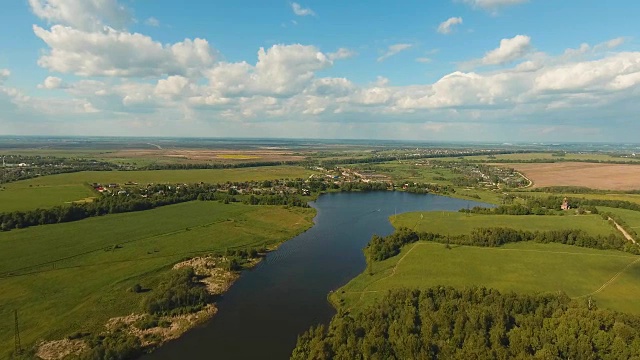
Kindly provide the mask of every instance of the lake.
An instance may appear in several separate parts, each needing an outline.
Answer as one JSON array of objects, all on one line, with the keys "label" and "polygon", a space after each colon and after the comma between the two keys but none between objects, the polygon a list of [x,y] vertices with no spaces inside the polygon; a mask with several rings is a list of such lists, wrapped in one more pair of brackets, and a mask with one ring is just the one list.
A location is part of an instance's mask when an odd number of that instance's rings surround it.
[{"label": "lake", "polygon": [[324,194],[311,204],[317,211],[314,226],[304,233],[282,244],[279,249],[268,254],[264,260],[253,269],[245,271],[218,303],[218,313],[207,323],[188,332],[178,339],[168,343],[142,359],[148,360],[193,359],[287,359],[296,344],[297,336],[312,326],[322,323],[327,324],[336,312],[327,300],[328,293],[339,288],[364,270],[366,266],[362,250],[373,234],[388,235],[394,231],[388,218],[396,213],[424,210],[456,211],[462,208],[491,205],[470,201],[428,194],[427,195],[388,191],[384,192],[351,192]]}]

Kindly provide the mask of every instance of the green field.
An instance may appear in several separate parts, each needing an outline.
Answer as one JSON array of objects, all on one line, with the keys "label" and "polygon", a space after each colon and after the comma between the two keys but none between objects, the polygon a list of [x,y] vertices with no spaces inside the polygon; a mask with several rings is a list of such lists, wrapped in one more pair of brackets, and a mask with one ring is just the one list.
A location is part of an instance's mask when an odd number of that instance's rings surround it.
[{"label": "green field", "polygon": [[431,232],[452,235],[456,235],[468,233],[475,228],[484,227],[506,227],[531,231],[541,231],[557,229],[581,229],[593,235],[606,235],[615,233],[615,229],[598,215],[536,216],[494,215],[469,214],[454,212],[413,212],[391,217],[391,222],[396,228],[403,227],[409,228],[419,232]]},{"label": "green field", "polygon": [[217,183],[257,180],[272,180],[286,178],[306,178],[315,172],[296,166],[272,166],[270,167],[260,167],[225,169],[166,170],[140,171],[91,171],[45,176],[1,185],[5,189],[0,191],[0,212],[16,211],[50,207],[84,199],[97,194],[87,185],[95,182],[104,184],[113,183],[122,184],[129,181],[141,184],[156,183],[194,183],[198,182]]},{"label": "green field", "polygon": [[361,274],[335,293],[332,300],[347,308],[361,308],[384,295],[386,291],[393,288],[410,287],[426,288],[437,285],[445,285],[457,287],[482,286],[494,288],[504,291],[530,292],[548,292],[563,291],[572,297],[582,297],[595,292],[628,265],[632,264],[622,275],[598,293],[591,295],[599,306],[635,313],[640,313],[640,263],[640,257],[617,251],[604,251],[557,244],[517,243],[495,248],[456,246],[447,250],[444,244],[420,242],[405,247],[399,255],[373,265],[373,275]]},{"label": "green field", "polygon": [[[290,238],[312,225],[313,209],[294,208],[286,209],[279,206],[254,206],[213,202],[190,202],[142,212],[103,216],[70,223],[42,226],[0,233],[0,350],[0,358],[5,358],[13,347],[13,309],[19,309],[22,343],[30,346],[40,339],[58,339],[80,330],[93,331],[101,329],[110,317],[126,315],[137,310],[142,295],[127,291],[136,282],[148,287],[157,275],[187,256],[214,251],[221,252],[228,248],[277,244]],[[117,244],[122,248],[108,251],[104,249]]]},{"label": "green field", "polygon": [[617,200],[615,201],[627,201],[636,203],[640,203],[640,194],[632,194],[610,193],[592,193],[582,194],[560,193],[553,193],[533,191],[519,191],[517,192],[512,192],[512,194],[516,196],[523,195],[535,197],[548,197],[548,196],[581,198],[590,199]]},{"label": "green field", "polygon": [[[424,288],[437,285],[447,285],[460,287],[481,286],[496,288],[503,291],[538,292],[565,291],[570,297],[583,297],[592,296],[599,306],[640,314],[640,257],[618,251],[605,251],[558,244],[514,243],[499,247],[452,246],[451,250],[441,243],[420,242],[404,247],[399,255],[371,265],[372,275],[365,271],[329,297],[333,303],[349,309],[360,309],[381,297],[390,289],[404,287],[417,287]],[[486,215],[440,212],[414,212],[391,217],[392,224],[396,227],[407,227],[415,230],[454,235],[468,233],[477,227],[508,227],[523,230],[547,230],[580,228],[592,234],[607,235],[616,231],[597,215],[565,216],[532,216]],[[640,216],[635,217],[633,221],[640,223]],[[630,219],[629,224],[636,224]]]}]

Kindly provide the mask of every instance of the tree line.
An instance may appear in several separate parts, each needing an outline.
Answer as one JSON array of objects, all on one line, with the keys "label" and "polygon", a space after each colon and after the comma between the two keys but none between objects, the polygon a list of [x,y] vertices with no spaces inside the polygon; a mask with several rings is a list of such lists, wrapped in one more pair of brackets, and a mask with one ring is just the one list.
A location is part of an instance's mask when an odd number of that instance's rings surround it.
[{"label": "tree line", "polygon": [[91,217],[113,214],[148,210],[163,206],[197,200],[220,201],[226,203],[242,201],[246,204],[255,205],[282,205],[308,207],[307,201],[296,195],[283,194],[277,195],[231,195],[226,192],[213,191],[205,187],[194,186],[183,191],[159,196],[139,197],[122,195],[110,196],[102,196],[91,202],[83,203],[76,203],[66,206],[57,206],[50,208],[25,211],[17,211],[5,213],[0,213],[0,231],[4,231],[41,225],[62,223],[82,220]]},{"label": "tree line", "polygon": [[605,250],[617,250],[640,255],[640,247],[615,234],[603,235],[591,235],[582,229],[570,229],[539,231],[529,231],[500,227],[475,228],[469,234],[449,235],[427,232],[418,232],[405,228],[401,228],[389,236],[382,237],[374,235],[364,250],[366,259],[370,261],[381,261],[399,254],[403,246],[418,241],[427,241],[468,246],[497,247],[510,243],[529,241],[540,243],[556,243]]},{"label": "tree line", "polygon": [[572,300],[564,294],[527,294],[505,293],[481,287],[458,289],[440,286],[422,290],[414,289],[393,290],[369,307],[352,311],[339,310],[328,326],[313,327],[299,337],[290,359],[298,360],[347,359],[351,360],[372,359],[521,359],[527,358],[546,359],[623,359],[640,358],[640,317],[597,308],[594,303],[583,300]]}]

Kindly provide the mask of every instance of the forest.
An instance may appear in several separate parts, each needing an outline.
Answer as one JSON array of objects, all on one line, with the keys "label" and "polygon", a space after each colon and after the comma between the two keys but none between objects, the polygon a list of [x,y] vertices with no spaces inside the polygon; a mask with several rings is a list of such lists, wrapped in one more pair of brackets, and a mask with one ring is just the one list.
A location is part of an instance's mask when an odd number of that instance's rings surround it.
[{"label": "forest", "polygon": [[393,290],[373,305],[361,311],[352,312],[340,310],[327,327],[321,325],[311,329],[299,337],[291,359],[462,359],[628,359],[640,357],[640,317],[597,308],[596,304],[589,299],[572,300],[564,294],[531,294],[501,293],[495,290],[478,287],[459,289],[441,286],[422,290],[414,289]]}]

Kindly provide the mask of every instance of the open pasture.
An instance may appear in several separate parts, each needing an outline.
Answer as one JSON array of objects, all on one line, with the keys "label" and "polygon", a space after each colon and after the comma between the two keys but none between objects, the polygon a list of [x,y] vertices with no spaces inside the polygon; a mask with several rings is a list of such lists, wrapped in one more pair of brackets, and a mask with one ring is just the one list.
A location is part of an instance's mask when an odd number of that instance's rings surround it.
[{"label": "open pasture", "polygon": [[0,233],[0,343],[0,358],[5,358],[13,347],[13,309],[19,310],[22,342],[29,347],[40,339],[58,339],[77,331],[99,331],[109,318],[129,314],[136,311],[144,294],[138,294],[127,291],[136,283],[152,287],[155,276],[183,258],[211,252],[221,253],[228,249],[261,246],[272,246],[289,239],[312,225],[313,209],[287,208],[279,206],[256,206],[195,201],[136,213],[110,215],[69,223],[42,226]]},{"label": "open pasture", "polygon": [[349,309],[361,309],[386,293],[389,289],[405,287],[425,288],[440,285],[460,287],[481,286],[494,288],[504,291],[526,292],[530,293],[563,291],[571,297],[587,300],[590,296],[599,307],[640,314],[640,265],[640,257],[617,251],[604,251],[557,244],[517,243],[495,248],[464,246],[453,246],[450,250],[440,243],[420,242],[404,247],[400,255],[372,265],[373,276],[364,272],[332,295],[333,302]]}]

